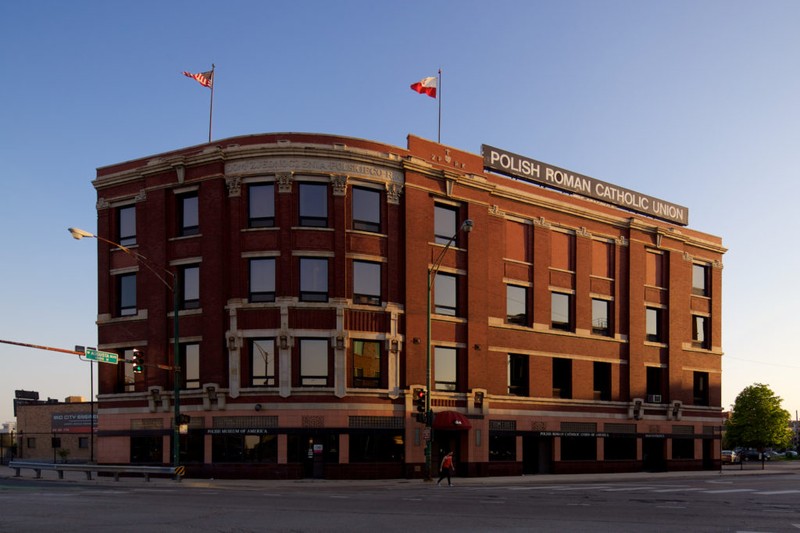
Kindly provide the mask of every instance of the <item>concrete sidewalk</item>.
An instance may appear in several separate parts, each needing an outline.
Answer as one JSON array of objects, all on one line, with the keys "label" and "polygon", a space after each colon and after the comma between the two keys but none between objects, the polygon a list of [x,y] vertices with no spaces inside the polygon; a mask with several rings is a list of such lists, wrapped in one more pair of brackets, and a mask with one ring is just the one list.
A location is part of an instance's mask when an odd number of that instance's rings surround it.
[{"label": "concrete sidewalk", "polygon": [[[623,481],[638,481],[651,483],[663,480],[686,479],[718,479],[758,475],[800,475],[800,460],[767,462],[763,469],[760,462],[738,465],[725,465],[722,470],[674,472],[643,472],[603,474],[522,475],[524,476],[454,478],[454,485],[468,487],[502,485],[531,485],[585,483],[607,483]],[[65,473],[65,479],[60,480],[55,472],[42,472],[42,480],[57,483],[74,483],[110,486],[116,485],[161,486],[167,485],[198,488],[252,490],[309,487],[327,488],[346,487],[390,487],[426,483],[420,479],[333,480],[323,479],[273,480],[223,479],[207,479],[185,478],[179,483],[167,478],[151,478],[151,482],[146,482],[143,477],[121,477],[118,483],[111,477],[96,477],[91,481],[87,481],[83,473]],[[15,478],[15,469],[0,465],[0,479],[36,479],[33,471],[23,469],[19,478]],[[432,481],[428,485],[435,486]]]}]

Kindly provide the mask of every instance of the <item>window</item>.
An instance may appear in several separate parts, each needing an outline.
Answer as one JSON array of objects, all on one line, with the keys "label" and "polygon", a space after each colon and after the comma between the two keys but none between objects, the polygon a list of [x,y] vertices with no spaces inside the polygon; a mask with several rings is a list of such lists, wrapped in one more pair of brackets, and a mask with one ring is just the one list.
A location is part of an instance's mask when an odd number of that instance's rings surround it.
[{"label": "window", "polygon": [[572,296],[569,294],[553,292],[551,295],[551,328],[564,331],[572,331],[573,326],[572,323],[571,304]]},{"label": "window", "polygon": [[36,438],[34,437],[27,437],[26,442],[27,448],[31,449],[35,449],[36,447]]},{"label": "window", "polygon": [[593,383],[594,399],[604,401],[611,401],[612,383],[611,376],[611,363],[599,362],[593,362]]},{"label": "window", "polygon": [[648,403],[665,403],[663,395],[664,386],[663,382],[664,370],[660,367],[646,367],[646,390]]},{"label": "window", "polygon": [[327,339],[300,339],[300,386],[327,386],[328,382],[328,377],[329,343]]},{"label": "window", "polygon": [[276,384],[275,379],[275,344],[274,339],[250,339],[251,369],[251,386],[273,386]]},{"label": "window", "polygon": [[354,187],[352,189],[352,221],[353,229],[363,231],[378,233],[381,231],[381,194],[378,190]]},{"label": "window", "polygon": [[693,404],[700,406],[709,406],[709,374],[706,372],[694,372],[693,379]]},{"label": "window", "polygon": [[527,314],[527,297],[528,289],[524,287],[512,285],[507,285],[507,322],[523,326],[529,326]]},{"label": "window", "polygon": [[132,316],[137,314],[137,302],[136,277],[136,273],[117,275],[118,295],[118,316]]},{"label": "window", "polygon": [[609,314],[610,302],[606,300],[592,298],[592,333],[596,335],[609,336],[611,335],[611,331],[609,319]]},{"label": "window", "polygon": [[591,275],[604,278],[614,278],[614,247],[611,243],[603,241],[592,240],[592,268]]},{"label": "window", "polygon": [[516,396],[529,396],[529,363],[528,356],[517,354],[509,354],[508,358],[508,394]]},{"label": "window", "polygon": [[552,362],[552,375],[553,397],[556,398],[570,399],[572,396],[571,392],[572,380],[572,362],[570,359],[558,358],[554,358]]},{"label": "window", "polygon": [[663,342],[662,310],[663,309],[647,307],[646,310],[646,340],[650,342]]},{"label": "window", "polygon": [[561,438],[561,461],[596,461],[597,455],[597,443],[596,438],[592,437],[574,436],[565,436]]},{"label": "window", "polygon": [[319,183],[299,183],[298,187],[299,191],[299,225],[307,227],[328,227],[328,212],[327,208],[328,198],[328,185]]},{"label": "window", "polygon": [[117,212],[118,233],[117,238],[118,243],[124,246],[131,246],[136,244],[136,214],[135,205],[120,207]]},{"label": "window", "polygon": [[217,463],[277,463],[278,453],[278,435],[245,434],[241,435],[223,435],[212,435],[212,462]]},{"label": "window", "polygon": [[604,448],[604,459],[608,461],[613,460],[635,460],[637,449],[637,439],[635,435],[629,436],[617,435],[604,438],[605,445]]},{"label": "window", "polygon": [[450,391],[457,391],[457,350],[454,348],[436,346],[434,354],[435,390]]},{"label": "window", "polygon": [[370,432],[366,433],[351,433],[349,440],[349,457],[351,463],[361,463],[366,462],[373,463],[378,462],[383,463],[387,462],[398,463],[403,463],[404,459],[404,436],[402,432],[397,433],[385,432]]},{"label": "window", "polygon": [[532,261],[529,255],[528,226],[525,224],[507,220],[505,224],[506,231],[505,250],[504,258],[524,262]]},{"label": "window", "polygon": [[181,305],[181,309],[196,309],[200,307],[199,291],[200,287],[199,266],[187,266],[182,268],[181,279],[182,286]]},{"label": "window", "polygon": [[185,389],[200,389],[200,359],[199,344],[192,343],[182,345],[182,356],[181,369],[183,374],[184,386]]},{"label": "window", "polygon": [[258,258],[249,260],[249,302],[274,302],[276,297],[275,284],[275,273],[276,263],[274,258]]},{"label": "window", "polygon": [[452,316],[457,316],[457,276],[449,274],[437,273],[434,282],[434,307],[433,312],[437,314]]},{"label": "window", "polygon": [[324,258],[300,258],[300,300],[307,302],[324,302],[328,301],[328,260]]},{"label": "window", "polygon": [[381,343],[377,341],[353,340],[353,387],[358,388],[381,388]]},{"label": "window", "polygon": [[89,438],[87,437],[79,437],[78,441],[78,445],[80,449],[88,449],[89,447]]},{"label": "window", "polygon": [[434,210],[434,243],[447,245],[457,233],[457,212],[456,208],[449,206],[435,205]]},{"label": "window", "polygon": [[[121,364],[123,375],[122,377],[123,381],[122,391],[127,392],[131,392],[135,391],[135,375],[132,364]],[[134,349],[124,349],[121,354],[124,359],[129,361],[133,360],[134,354]],[[121,392],[120,389],[114,392]]]},{"label": "window", "polygon": [[490,432],[489,437],[489,461],[516,461],[516,435],[512,432]]},{"label": "window", "polygon": [[692,341],[694,346],[700,348],[707,349],[710,347],[708,331],[709,321],[709,317],[697,315],[692,315]]},{"label": "window", "polygon": [[551,263],[553,268],[568,271],[574,271],[575,251],[575,239],[574,235],[561,232],[551,231]]},{"label": "window", "polygon": [[274,227],[275,223],[275,199],[274,194],[275,188],[273,183],[261,183],[251,185],[248,189],[249,196],[248,201],[248,223],[250,228]]},{"label": "window", "polygon": [[659,287],[665,287],[664,262],[664,256],[660,253],[647,251],[646,255],[646,263],[645,284],[650,286]]},{"label": "window", "polygon": [[178,223],[180,236],[187,236],[199,234],[199,219],[198,194],[195,192],[184,194],[178,197],[179,215]]},{"label": "window", "polygon": [[146,464],[161,465],[163,461],[163,437],[160,435],[144,435],[140,436],[132,435],[130,438],[130,463],[135,464]]},{"label": "window", "polygon": [[693,264],[692,277],[692,294],[702,296],[709,296],[709,292],[708,288],[709,284],[709,270],[707,265],[699,264]]},{"label": "window", "polygon": [[381,263],[361,261],[353,261],[353,302],[358,304],[381,305]]}]

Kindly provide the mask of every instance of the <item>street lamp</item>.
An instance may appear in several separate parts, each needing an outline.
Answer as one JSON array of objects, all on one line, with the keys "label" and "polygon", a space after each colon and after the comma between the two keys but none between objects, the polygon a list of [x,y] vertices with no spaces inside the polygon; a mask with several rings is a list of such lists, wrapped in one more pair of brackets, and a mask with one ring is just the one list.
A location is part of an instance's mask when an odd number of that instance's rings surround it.
[{"label": "street lamp", "polygon": [[172,467],[179,467],[180,461],[180,375],[181,370],[179,362],[180,347],[179,340],[179,277],[177,272],[173,273],[166,269],[159,267],[165,274],[171,278],[171,283],[151,265],[149,260],[141,254],[123,245],[77,228],[67,228],[71,235],[77,240],[84,238],[93,238],[106,243],[132,256],[140,264],[150,270],[173,294],[173,364],[171,368],[173,372],[174,412],[172,443]]},{"label": "street lamp", "polygon": [[[426,443],[425,453],[426,459],[426,481],[432,480],[431,474],[432,470],[432,462],[431,451],[433,414],[431,408],[431,337],[432,293],[433,281],[440,267],[446,253],[457,237],[459,232],[456,232],[448,241],[432,265],[428,268],[427,285],[427,339],[426,362],[426,385],[427,393],[425,397],[425,420],[428,436]],[[471,232],[473,228],[473,221],[467,218],[458,229],[467,233]]]}]

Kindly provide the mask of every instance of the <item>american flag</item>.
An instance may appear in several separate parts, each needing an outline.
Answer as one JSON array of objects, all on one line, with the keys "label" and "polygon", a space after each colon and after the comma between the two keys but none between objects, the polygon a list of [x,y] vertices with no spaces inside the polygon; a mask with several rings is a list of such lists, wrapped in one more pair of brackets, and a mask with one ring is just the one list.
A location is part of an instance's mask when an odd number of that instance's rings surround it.
[{"label": "american flag", "polygon": [[199,82],[203,86],[208,88],[212,88],[213,82],[213,70],[211,71],[203,72],[194,74],[184,71],[183,74],[188,77],[192,78]]}]

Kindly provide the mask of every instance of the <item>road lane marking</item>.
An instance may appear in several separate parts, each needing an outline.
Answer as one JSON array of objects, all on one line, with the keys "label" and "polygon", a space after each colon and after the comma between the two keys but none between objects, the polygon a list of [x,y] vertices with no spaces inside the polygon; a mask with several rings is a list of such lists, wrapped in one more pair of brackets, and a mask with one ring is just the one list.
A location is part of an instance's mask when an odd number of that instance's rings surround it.
[{"label": "road lane marking", "polygon": [[680,488],[662,489],[654,490],[651,492],[660,493],[681,492],[698,491],[702,491],[707,489],[699,488],[684,487]]},{"label": "road lane marking", "polygon": [[708,490],[704,493],[711,494],[735,493],[740,492],[755,492],[755,489],[725,489],[723,490]]}]

